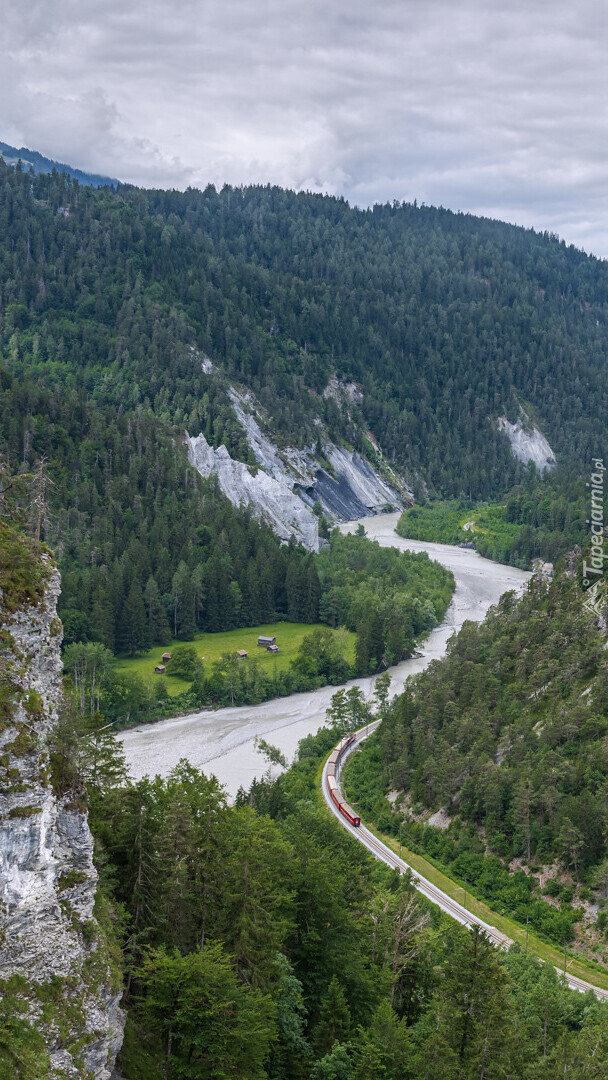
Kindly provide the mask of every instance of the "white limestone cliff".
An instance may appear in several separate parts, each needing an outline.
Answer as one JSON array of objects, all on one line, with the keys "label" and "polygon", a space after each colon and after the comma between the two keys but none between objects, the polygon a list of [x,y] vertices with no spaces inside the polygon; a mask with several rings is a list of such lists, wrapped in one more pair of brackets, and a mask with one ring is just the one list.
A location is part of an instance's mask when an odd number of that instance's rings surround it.
[{"label": "white limestone cliff", "polygon": [[189,461],[203,477],[216,476],[222,491],[235,506],[243,505],[250,506],[269,524],[281,539],[289,540],[292,536],[311,550],[318,550],[318,520],[293,491],[288,481],[284,478],[276,479],[261,469],[255,470],[243,463],[232,459],[224,445],[216,450],[208,444],[202,433],[193,438],[187,435],[187,448]]},{"label": "white limestone cliff", "polygon": [[[262,411],[251,392],[240,392],[230,386],[228,393],[238,420],[246,434],[249,446],[257,462],[256,468],[234,460],[224,445],[214,450],[202,434],[194,437],[186,435],[189,461],[203,477],[216,476],[221,489],[235,506],[246,505],[269,524],[280,538],[288,541],[292,536],[310,550],[317,551],[319,546],[317,518],[311,509],[317,501],[329,518],[346,520],[381,512],[388,504],[401,507],[404,499],[411,500],[411,492],[403,484],[400,491],[388,484],[365,459],[355,452],[338,447],[326,439],[321,440],[322,431],[319,425],[319,438],[322,443],[323,459],[319,460],[314,447],[299,449],[294,447],[278,448],[261,428]],[[208,366],[203,369],[209,374],[213,369]]]},{"label": "white limestone cliff", "polygon": [[61,695],[61,624],[55,611],[60,587],[58,572],[50,566],[44,595],[38,604],[10,613],[3,612],[2,671],[15,687],[14,698],[2,715],[0,726],[0,994],[17,996],[24,1019],[41,1035],[50,1058],[50,1072],[41,1075],[109,1080],[124,1028],[124,1015],[120,1007],[120,975],[94,913],[97,874],[92,861],[93,843],[80,790],[55,794],[51,782],[47,738],[58,717]]},{"label": "white limestone cliff", "polygon": [[540,472],[554,467],[556,463],[556,457],[546,437],[535,426],[529,430],[524,428],[522,421],[518,420],[515,424],[510,423],[505,417],[499,417],[497,422],[499,429],[505,432],[509,439],[514,456],[525,464],[529,461],[533,462]]}]

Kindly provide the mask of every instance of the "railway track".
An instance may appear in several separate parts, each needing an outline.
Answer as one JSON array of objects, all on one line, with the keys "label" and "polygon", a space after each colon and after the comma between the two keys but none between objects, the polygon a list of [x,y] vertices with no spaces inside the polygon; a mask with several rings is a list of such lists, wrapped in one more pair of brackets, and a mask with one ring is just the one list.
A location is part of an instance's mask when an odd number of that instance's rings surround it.
[{"label": "railway track", "polygon": [[[478,918],[427,879],[420,875],[404,860],[366,828],[364,824],[354,825],[349,822],[339,808],[339,803],[343,798],[340,787],[340,772],[345,760],[365,741],[381,721],[374,721],[355,733],[355,737],[338,755],[337,765],[335,761],[336,747],[325,763],[322,778],[322,789],[325,802],[338,820],[374,857],[402,873],[408,870],[413,874],[413,883],[418,891],[452,918],[467,927],[480,926],[496,946],[506,950],[514,942],[508,936],[489,924]],[[566,982],[573,989],[583,992],[591,991],[600,999],[608,1001],[608,991],[566,972]],[[330,789],[328,771],[335,778],[334,797]],[[337,784],[338,800],[335,799],[336,788]],[[563,974],[560,968],[556,968],[559,974]]]}]

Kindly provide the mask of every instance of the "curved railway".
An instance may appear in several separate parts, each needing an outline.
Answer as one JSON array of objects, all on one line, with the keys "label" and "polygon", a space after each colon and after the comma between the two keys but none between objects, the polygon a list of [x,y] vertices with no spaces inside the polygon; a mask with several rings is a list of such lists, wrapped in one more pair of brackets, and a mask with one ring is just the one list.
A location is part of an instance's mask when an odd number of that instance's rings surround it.
[{"label": "curved railway", "polygon": [[[479,926],[500,949],[506,949],[514,942],[508,936],[484,921],[473,916],[466,908],[418,873],[366,828],[360,817],[348,804],[342,794],[340,786],[340,770],[346,758],[364,742],[381,721],[374,721],[343,739],[335,747],[325,763],[322,776],[322,789],[325,802],[343,826],[379,860],[402,873],[410,870],[413,875],[413,883],[418,891],[452,918],[467,927]],[[608,1000],[608,992],[566,972],[566,981],[571,988],[583,992],[590,990],[600,999]]]}]

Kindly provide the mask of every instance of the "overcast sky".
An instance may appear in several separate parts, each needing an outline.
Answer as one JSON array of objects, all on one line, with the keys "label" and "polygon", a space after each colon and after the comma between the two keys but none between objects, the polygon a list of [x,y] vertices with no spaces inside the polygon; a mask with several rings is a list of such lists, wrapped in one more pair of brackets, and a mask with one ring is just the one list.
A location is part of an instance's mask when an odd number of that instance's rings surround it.
[{"label": "overcast sky", "polygon": [[0,102],[0,139],[91,171],[102,172],[140,185],[178,187],[264,182],[343,195],[352,203],[413,199],[547,229],[597,255],[608,257],[608,7],[604,0],[296,0],[34,0],[4,0]]}]

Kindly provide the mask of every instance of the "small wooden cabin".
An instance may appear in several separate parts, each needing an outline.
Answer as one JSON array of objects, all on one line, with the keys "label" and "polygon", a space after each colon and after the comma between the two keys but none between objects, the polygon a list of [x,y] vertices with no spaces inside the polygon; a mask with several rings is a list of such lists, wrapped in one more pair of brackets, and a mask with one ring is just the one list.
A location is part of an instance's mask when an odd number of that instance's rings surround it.
[{"label": "small wooden cabin", "polygon": [[258,637],[258,646],[267,648],[272,645],[276,645],[276,636],[265,636],[263,635]]},{"label": "small wooden cabin", "polygon": [[246,650],[240,649],[242,650],[237,650],[236,654],[239,659],[244,659],[248,657],[248,653]]},{"label": "small wooden cabin", "polygon": [[155,667],[154,672],[157,674],[164,674],[166,670],[164,664],[160,664]]},{"label": "small wooden cabin", "polygon": [[171,660],[171,653],[165,652],[162,656],[162,660],[163,662]]},{"label": "small wooden cabin", "polygon": [[271,653],[277,653],[280,651],[279,647],[275,644],[271,644],[267,646],[267,651]]}]

